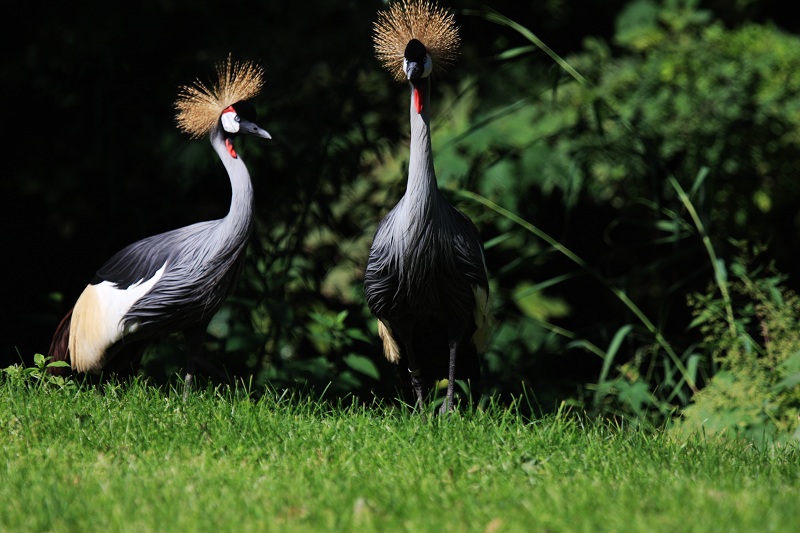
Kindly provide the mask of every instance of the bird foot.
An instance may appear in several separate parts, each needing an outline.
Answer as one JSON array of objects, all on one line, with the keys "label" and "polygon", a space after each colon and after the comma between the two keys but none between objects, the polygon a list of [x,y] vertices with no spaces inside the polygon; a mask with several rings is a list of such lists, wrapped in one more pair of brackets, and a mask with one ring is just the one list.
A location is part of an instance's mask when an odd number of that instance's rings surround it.
[{"label": "bird foot", "polygon": [[439,411],[441,415],[447,414],[453,412],[455,407],[454,404],[454,385],[453,380],[449,380],[448,382],[446,395],[444,400],[440,407]]},{"label": "bird foot", "polygon": [[444,415],[452,413],[454,410],[454,408],[452,400],[448,400],[446,397],[445,399],[441,405],[439,411],[439,415]]}]

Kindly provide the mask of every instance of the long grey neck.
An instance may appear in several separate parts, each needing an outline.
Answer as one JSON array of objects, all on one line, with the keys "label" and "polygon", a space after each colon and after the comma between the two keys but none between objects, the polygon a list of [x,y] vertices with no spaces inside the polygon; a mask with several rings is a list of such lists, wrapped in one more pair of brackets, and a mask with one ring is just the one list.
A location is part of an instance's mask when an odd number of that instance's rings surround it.
[{"label": "long grey neck", "polygon": [[251,229],[253,210],[253,189],[249,173],[241,157],[232,157],[226,146],[223,131],[219,126],[212,131],[210,137],[211,143],[225,167],[229,177],[231,186],[231,202],[229,212],[220,222],[221,235],[227,236],[228,243],[232,246],[238,246],[245,243]]},{"label": "long grey neck", "polygon": [[431,143],[430,120],[430,79],[426,78],[421,81],[420,86],[422,99],[422,113],[417,112],[413,86],[411,91],[410,112],[410,124],[411,128],[409,170],[406,192],[404,198],[405,211],[411,224],[417,222],[423,224],[436,214],[432,211],[437,204],[436,200],[439,193],[434,168]]}]

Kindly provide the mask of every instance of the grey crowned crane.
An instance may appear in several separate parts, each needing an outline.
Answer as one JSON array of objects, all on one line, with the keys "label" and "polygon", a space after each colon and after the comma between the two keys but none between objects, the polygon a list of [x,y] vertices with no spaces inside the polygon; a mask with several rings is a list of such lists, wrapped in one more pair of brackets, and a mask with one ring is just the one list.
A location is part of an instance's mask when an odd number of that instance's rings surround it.
[{"label": "grey crowned crane", "polygon": [[477,388],[481,374],[479,356],[486,340],[490,309],[488,279],[482,243],[476,228],[469,218],[447,202],[437,185],[431,143],[431,72],[448,66],[455,59],[460,41],[452,14],[432,3],[421,0],[403,0],[380,12],[373,29],[376,55],[397,81],[407,81],[410,87],[410,149],[406,193],[378,225],[367,261],[364,284],[367,305],[378,320],[378,329],[386,359],[396,365],[404,388],[412,391],[415,407],[421,409],[435,379],[447,378],[447,391],[441,412],[453,410],[455,379],[469,380]]},{"label": "grey crowned crane", "polygon": [[185,390],[190,389],[207,326],[232,290],[239,275],[252,225],[253,213],[253,189],[247,168],[232,144],[238,134],[251,134],[270,140],[270,134],[255,123],[255,109],[249,100],[259,93],[263,85],[263,69],[252,62],[236,62],[229,58],[216,66],[218,80],[210,87],[198,80],[181,88],[175,105],[178,128],[195,139],[209,134],[211,144],[227,170],[232,192],[229,212],[224,218],[201,222],[142,239],[120,250],[101,267],[57,327],[50,345],[49,355],[53,361],[67,361],[74,372],[95,374],[106,372],[128,373],[138,365],[145,348],[151,343],[172,333],[183,332],[187,349]]}]

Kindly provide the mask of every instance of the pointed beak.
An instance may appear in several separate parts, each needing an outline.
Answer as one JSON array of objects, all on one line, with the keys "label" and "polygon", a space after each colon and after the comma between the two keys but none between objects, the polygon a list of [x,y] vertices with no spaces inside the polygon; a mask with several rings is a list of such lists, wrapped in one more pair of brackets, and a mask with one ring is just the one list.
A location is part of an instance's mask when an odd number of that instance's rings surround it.
[{"label": "pointed beak", "polygon": [[425,71],[424,64],[419,62],[408,61],[405,65],[405,73],[408,80],[412,81],[418,79],[422,77]]},{"label": "pointed beak", "polygon": [[239,132],[242,133],[252,134],[265,139],[271,139],[271,135],[265,130],[261,128],[256,124],[252,122],[245,120],[241,120],[239,124]]}]

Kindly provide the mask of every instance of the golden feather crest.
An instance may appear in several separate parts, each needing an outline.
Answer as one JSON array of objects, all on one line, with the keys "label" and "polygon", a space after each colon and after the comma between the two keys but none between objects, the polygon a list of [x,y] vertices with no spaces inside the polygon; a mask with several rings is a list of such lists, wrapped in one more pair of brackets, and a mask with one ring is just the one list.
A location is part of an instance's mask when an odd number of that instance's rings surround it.
[{"label": "golden feather crest", "polygon": [[230,53],[226,62],[219,63],[216,68],[218,81],[209,87],[197,78],[193,84],[181,87],[175,107],[178,112],[176,118],[179,129],[189,134],[194,138],[202,137],[214,127],[224,109],[242,100],[251,99],[259,93],[264,83],[264,72],[262,67],[250,61],[238,62],[233,60]]},{"label": "golden feather crest", "polygon": [[435,71],[441,72],[454,62],[458,55],[460,38],[453,14],[428,0],[402,0],[394,2],[387,10],[378,12],[378,18],[373,27],[373,35],[376,55],[397,81],[404,81],[406,77],[403,67],[404,53],[406,46],[411,39],[417,39],[424,45],[431,56]]}]

